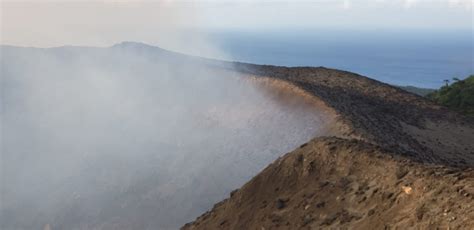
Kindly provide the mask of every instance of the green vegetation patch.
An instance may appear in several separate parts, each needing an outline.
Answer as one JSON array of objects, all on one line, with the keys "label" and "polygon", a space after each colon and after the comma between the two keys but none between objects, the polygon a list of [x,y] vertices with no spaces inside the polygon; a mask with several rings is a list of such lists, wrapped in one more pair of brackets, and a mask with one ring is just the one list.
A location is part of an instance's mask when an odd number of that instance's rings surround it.
[{"label": "green vegetation patch", "polygon": [[474,117],[474,74],[463,80],[453,78],[453,83],[449,85],[447,80],[446,82],[446,86],[444,86],[434,92],[428,94],[426,97],[434,101],[439,104],[443,105],[449,108],[457,111],[466,115]]}]

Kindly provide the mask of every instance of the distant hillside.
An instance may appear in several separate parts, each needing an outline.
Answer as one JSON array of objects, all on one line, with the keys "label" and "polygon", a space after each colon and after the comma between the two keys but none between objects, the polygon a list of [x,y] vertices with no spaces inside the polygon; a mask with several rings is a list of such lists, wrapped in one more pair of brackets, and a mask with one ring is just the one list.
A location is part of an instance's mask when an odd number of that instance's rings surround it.
[{"label": "distant hillside", "polygon": [[422,88],[411,86],[397,86],[400,88],[408,92],[410,92],[421,96],[425,96],[429,94],[434,92],[436,90],[434,89],[426,88]]},{"label": "distant hillside", "polygon": [[454,79],[454,83],[441,87],[440,89],[428,94],[427,97],[437,103],[464,114],[470,116],[474,116],[474,75],[472,75],[467,78],[463,80]]}]

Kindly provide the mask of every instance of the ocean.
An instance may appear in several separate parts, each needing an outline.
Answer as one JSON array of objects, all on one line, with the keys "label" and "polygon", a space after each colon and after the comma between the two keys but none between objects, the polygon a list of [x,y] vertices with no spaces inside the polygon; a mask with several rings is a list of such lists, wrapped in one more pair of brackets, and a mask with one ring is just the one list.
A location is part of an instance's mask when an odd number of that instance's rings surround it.
[{"label": "ocean", "polygon": [[212,36],[213,42],[233,60],[235,61],[284,66],[322,66],[350,71],[391,84],[403,86],[408,85],[427,88],[437,88],[443,85],[443,80],[455,77],[462,79],[474,73],[474,43],[472,31],[438,31],[416,30],[393,31],[379,30],[300,30],[245,31],[232,30],[214,32]]}]

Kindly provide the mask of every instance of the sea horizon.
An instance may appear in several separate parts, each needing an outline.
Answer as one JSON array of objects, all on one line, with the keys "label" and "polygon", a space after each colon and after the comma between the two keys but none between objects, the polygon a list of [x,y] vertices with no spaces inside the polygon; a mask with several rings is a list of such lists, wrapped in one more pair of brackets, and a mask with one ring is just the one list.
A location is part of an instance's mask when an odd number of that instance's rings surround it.
[{"label": "sea horizon", "polygon": [[248,32],[236,30],[217,31],[213,35],[213,40],[221,50],[232,57],[233,61],[246,62],[257,64],[273,65],[293,67],[302,66],[321,66],[353,72],[390,84],[403,86],[407,85],[424,88],[438,88],[444,84],[445,79],[451,80],[455,78],[463,79],[474,73],[473,42],[471,31],[459,30],[454,30],[450,32],[431,30],[295,30]]}]

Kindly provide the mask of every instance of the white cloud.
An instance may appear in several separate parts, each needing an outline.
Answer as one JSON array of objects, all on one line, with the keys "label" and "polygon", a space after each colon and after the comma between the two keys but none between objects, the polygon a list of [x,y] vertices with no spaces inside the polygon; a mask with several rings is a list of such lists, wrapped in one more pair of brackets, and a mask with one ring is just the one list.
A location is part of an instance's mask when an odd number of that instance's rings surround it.
[{"label": "white cloud", "polygon": [[347,10],[348,9],[352,8],[350,7],[352,6],[351,1],[347,0],[344,0],[343,4],[343,8]]},{"label": "white cloud", "polygon": [[416,5],[419,1],[417,0],[404,0],[403,2],[403,6],[406,8],[411,8]]},{"label": "white cloud", "polygon": [[[409,8],[413,8],[419,5],[426,5],[436,3],[443,5],[443,4],[447,4],[449,7],[454,8],[458,7],[459,8],[472,9],[474,4],[474,0],[401,0],[400,2],[402,3],[403,7],[409,9]],[[387,1],[381,0],[374,0],[377,2],[385,2]]]},{"label": "white cloud", "polygon": [[463,7],[467,9],[471,9],[472,10],[474,4],[474,0],[449,0],[448,2],[450,7]]}]

